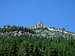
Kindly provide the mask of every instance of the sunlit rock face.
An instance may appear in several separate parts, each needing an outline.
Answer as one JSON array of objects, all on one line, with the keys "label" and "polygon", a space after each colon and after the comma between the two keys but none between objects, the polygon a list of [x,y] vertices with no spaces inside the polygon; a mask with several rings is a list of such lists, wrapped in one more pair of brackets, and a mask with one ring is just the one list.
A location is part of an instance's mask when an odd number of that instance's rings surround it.
[{"label": "sunlit rock face", "polygon": [[40,23],[36,24],[34,28],[45,28],[44,24],[42,22],[38,22]]}]

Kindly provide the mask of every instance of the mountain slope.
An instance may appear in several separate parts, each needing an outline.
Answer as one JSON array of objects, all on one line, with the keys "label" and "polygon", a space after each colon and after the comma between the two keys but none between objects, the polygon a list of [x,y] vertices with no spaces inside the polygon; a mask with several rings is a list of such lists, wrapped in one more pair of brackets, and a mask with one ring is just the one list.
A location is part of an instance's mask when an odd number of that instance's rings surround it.
[{"label": "mountain slope", "polygon": [[65,38],[65,37],[69,38],[74,37],[75,39],[75,33],[73,32],[66,31],[64,28],[60,28],[50,27],[42,26],[44,25],[40,23],[35,26],[30,28],[29,28],[21,26],[8,26],[10,25],[5,26],[2,28],[0,28],[0,35],[7,36],[9,35],[14,36],[20,36],[24,35],[22,36],[27,35],[38,36],[49,37],[47,38],[57,37],[61,37],[61,36]]}]

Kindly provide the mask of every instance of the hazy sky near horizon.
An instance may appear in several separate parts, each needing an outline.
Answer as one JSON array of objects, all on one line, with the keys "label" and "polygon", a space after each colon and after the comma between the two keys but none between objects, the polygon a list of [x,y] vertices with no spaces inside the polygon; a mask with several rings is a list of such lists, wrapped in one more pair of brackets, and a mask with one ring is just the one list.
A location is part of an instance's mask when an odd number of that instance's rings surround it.
[{"label": "hazy sky near horizon", "polygon": [[48,26],[48,25],[52,27],[61,27],[59,28],[63,27],[70,31],[71,31],[75,32],[75,0],[0,0],[0,26],[7,25],[15,25],[28,26],[35,25],[35,24],[39,22],[37,21],[42,21],[44,24]]}]

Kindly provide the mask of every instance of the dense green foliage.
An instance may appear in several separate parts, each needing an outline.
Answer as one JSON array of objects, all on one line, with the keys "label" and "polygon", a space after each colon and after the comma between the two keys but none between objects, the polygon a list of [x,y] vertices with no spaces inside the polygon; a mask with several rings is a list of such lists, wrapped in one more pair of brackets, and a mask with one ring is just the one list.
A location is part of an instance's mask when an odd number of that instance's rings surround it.
[{"label": "dense green foliage", "polygon": [[21,26],[17,26],[13,25],[14,26],[6,25],[2,28],[0,28],[0,32],[8,32],[19,31],[32,33],[36,33],[34,31],[26,27]]},{"label": "dense green foliage", "polygon": [[[53,33],[46,28],[40,29],[31,29],[24,27],[20,26],[22,27],[16,26],[12,26],[6,25],[8,26],[4,26],[3,28],[0,28],[0,56],[75,56],[75,41],[74,36],[73,36],[70,34],[65,34],[62,32],[63,33],[57,32],[53,32],[56,33],[55,36],[54,36],[47,35]],[[30,35],[18,35],[20,36],[16,35],[16,36],[11,35],[12,33],[9,35],[7,33],[14,32],[14,31],[18,31],[16,32],[22,31],[22,33],[26,32],[33,33]],[[46,34],[46,36],[42,36],[41,34]],[[41,32],[36,33],[36,31],[40,30],[39,31]],[[36,35],[40,34],[39,35],[39,36]],[[6,33],[7,35],[4,34]],[[4,35],[1,35],[2,34]]]},{"label": "dense green foliage", "polygon": [[0,36],[0,56],[75,56],[75,39],[71,38],[72,39],[67,39],[62,37],[58,38],[57,37],[51,38],[42,37],[30,36],[21,36],[17,37],[16,35],[16,37],[10,36]]}]

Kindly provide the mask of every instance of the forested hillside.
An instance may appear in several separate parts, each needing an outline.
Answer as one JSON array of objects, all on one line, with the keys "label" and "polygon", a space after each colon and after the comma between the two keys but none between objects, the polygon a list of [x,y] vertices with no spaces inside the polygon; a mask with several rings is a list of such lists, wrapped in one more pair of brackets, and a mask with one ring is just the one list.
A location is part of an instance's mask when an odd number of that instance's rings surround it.
[{"label": "forested hillside", "polygon": [[[75,37],[70,34],[66,34],[62,32],[49,31],[47,28],[41,29],[30,29],[25,27],[21,27],[11,26],[13,27],[9,26],[7,27],[5,26],[4,28],[0,28],[0,56],[75,56]],[[16,33],[13,32],[18,31]],[[25,33],[25,35],[22,34]],[[6,34],[8,35],[3,35]],[[11,35],[12,33],[13,35]],[[14,35],[15,33],[16,35]],[[20,32],[22,33],[19,33]],[[44,35],[45,34],[47,35]],[[55,35],[52,35],[53,34]]]}]

